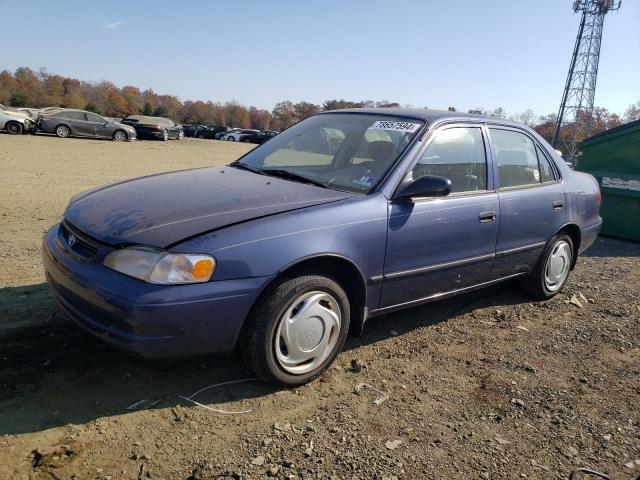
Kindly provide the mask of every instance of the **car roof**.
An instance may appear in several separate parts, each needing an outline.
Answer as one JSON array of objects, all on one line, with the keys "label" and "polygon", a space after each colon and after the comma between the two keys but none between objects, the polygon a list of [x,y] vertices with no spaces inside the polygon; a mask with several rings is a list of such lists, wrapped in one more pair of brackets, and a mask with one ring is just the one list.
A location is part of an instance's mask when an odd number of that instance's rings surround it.
[{"label": "car roof", "polygon": [[353,113],[392,116],[417,119],[425,121],[428,124],[433,124],[442,121],[479,121],[513,126],[520,128],[526,128],[523,124],[484,115],[473,114],[455,111],[456,112],[430,109],[410,108],[396,108],[382,107],[380,108],[358,108],[334,110],[323,112],[320,114],[341,113]]}]

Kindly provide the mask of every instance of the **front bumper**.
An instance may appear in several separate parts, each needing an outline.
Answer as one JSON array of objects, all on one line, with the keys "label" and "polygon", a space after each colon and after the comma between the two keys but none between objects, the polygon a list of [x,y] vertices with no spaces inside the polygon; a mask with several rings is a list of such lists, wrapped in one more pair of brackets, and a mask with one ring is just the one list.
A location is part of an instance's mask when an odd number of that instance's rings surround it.
[{"label": "front bumper", "polygon": [[261,277],[186,285],[166,286],[149,284],[108,269],[102,265],[105,252],[101,250],[91,258],[82,258],[83,251],[75,252],[67,243],[60,227],[56,224],[45,236],[43,246],[43,261],[51,294],[66,315],[83,328],[106,342],[149,358],[166,358],[209,353],[226,353],[234,349],[244,321],[255,299],[270,277]]},{"label": "front bumper", "polygon": [[136,130],[137,137],[143,139],[141,138],[154,139],[161,139],[165,136],[163,131],[155,130]]}]

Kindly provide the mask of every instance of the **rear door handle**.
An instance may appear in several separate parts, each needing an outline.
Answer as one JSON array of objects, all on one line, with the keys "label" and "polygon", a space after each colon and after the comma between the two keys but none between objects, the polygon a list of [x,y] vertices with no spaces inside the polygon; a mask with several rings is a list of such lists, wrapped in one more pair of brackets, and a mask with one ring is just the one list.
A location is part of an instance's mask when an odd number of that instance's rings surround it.
[{"label": "rear door handle", "polygon": [[563,208],[563,202],[561,201],[554,201],[553,204],[553,209],[555,210],[559,210]]},{"label": "rear door handle", "polygon": [[479,215],[479,220],[481,223],[485,223],[495,221],[496,217],[496,212],[494,211],[484,211],[486,212],[481,212]]}]

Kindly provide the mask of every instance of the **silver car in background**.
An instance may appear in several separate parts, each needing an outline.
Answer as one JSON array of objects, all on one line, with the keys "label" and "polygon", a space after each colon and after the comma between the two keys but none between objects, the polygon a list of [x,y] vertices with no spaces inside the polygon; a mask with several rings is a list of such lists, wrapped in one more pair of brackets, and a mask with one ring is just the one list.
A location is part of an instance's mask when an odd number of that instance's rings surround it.
[{"label": "silver car in background", "polygon": [[66,138],[74,136],[81,137],[89,137],[107,139],[118,141],[136,140],[136,130],[130,126],[112,121],[105,118],[92,112],[70,109],[64,109],[45,113],[41,113],[38,118],[37,123],[38,130],[48,133],[52,133],[62,138]]},{"label": "silver car in background", "polygon": [[0,130],[4,130],[10,134],[18,134],[30,131],[36,126],[33,120],[26,112],[22,112],[12,108],[6,107],[0,104]]}]

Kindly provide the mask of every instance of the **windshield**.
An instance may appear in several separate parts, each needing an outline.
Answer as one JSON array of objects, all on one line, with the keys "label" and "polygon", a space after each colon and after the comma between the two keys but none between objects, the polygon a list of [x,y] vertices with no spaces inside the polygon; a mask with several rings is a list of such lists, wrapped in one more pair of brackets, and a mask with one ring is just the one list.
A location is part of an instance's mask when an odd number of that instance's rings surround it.
[{"label": "windshield", "polygon": [[331,188],[356,192],[367,193],[382,179],[423,125],[421,120],[371,114],[333,113],[313,116],[277,135],[236,162],[262,173],[276,175],[291,179],[297,178]]}]

